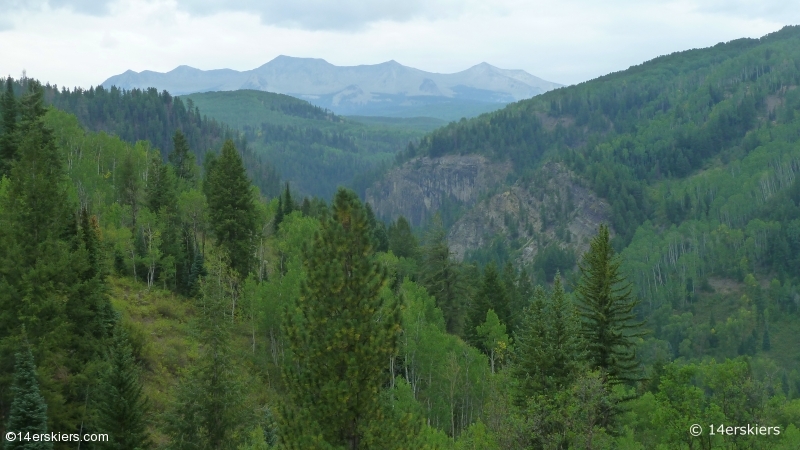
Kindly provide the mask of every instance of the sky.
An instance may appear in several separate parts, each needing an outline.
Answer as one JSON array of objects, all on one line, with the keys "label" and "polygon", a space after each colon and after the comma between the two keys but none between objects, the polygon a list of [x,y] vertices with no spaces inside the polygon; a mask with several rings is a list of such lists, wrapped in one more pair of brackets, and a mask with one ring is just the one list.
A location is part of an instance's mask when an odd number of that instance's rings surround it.
[{"label": "sky", "polygon": [[224,68],[249,71],[280,55],[322,58],[335,65],[375,64],[391,60],[429,72],[453,73],[484,62],[506,69],[521,69],[546,80],[566,84],[575,84],[673,52],[708,46],[744,37],[757,38],[788,25],[800,24],[800,9],[787,0],[545,0],[291,0],[0,0],[0,75],[18,78],[25,69],[27,76],[61,86],[88,88],[126,70],[166,72],[182,64],[206,70]]}]

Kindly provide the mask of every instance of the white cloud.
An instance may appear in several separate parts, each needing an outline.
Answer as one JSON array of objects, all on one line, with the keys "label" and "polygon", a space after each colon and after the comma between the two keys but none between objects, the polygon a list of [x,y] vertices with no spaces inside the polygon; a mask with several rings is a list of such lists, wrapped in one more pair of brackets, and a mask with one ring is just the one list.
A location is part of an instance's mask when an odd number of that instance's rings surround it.
[{"label": "white cloud", "polygon": [[[777,30],[794,16],[787,12],[786,20],[775,16],[778,6],[759,8],[747,2],[734,3],[735,8],[725,9],[713,1],[693,2],[686,0],[597,2],[586,0],[543,1],[504,0],[487,2],[448,0],[393,2],[379,0],[364,7],[352,0],[326,2],[310,0],[293,7],[276,8],[277,3],[240,0],[232,4],[209,0],[189,3],[170,0],[117,0],[113,3],[61,0],[22,9],[18,1],[0,0],[0,10],[11,11],[1,18],[13,26],[0,27],[0,74],[16,76],[25,68],[30,76],[61,85],[89,87],[128,69],[166,71],[184,63],[202,69],[229,68],[247,71],[281,55],[323,58],[337,65],[372,64],[394,59],[403,64],[434,72],[455,72],[484,61],[503,68],[522,69],[548,80],[570,84],[626,68],[666,53],[706,46],[742,37],[758,37]],[[106,10],[86,11],[90,4],[105,4]]]}]

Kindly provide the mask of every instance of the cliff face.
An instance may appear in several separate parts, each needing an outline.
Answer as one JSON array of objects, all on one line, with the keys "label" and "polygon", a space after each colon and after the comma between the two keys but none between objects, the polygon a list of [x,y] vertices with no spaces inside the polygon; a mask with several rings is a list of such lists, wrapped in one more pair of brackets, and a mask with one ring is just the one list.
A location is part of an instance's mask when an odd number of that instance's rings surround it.
[{"label": "cliff face", "polygon": [[551,243],[574,249],[579,256],[588,249],[590,239],[595,235],[600,224],[609,222],[610,208],[607,202],[582,185],[575,175],[559,163],[548,163],[538,170],[535,178],[526,186],[515,184],[476,205],[452,226],[448,234],[448,240],[455,257],[460,260],[469,251],[483,247],[499,236],[511,244],[512,249],[519,250],[518,262],[530,263],[541,248]]},{"label": "cliff face", "polygon": [[491,163],[484,156],[474,155],[448,155],[440,158],[421,157],[413,159],[394,170],[366,191],[366,201],[370,203],[379,217],[395,219],[402,214],[416,227],[425,222],[446,202],[457,202],[468,207],[474,205],[481,195],[500,185],[511,171],[510,163]]}]

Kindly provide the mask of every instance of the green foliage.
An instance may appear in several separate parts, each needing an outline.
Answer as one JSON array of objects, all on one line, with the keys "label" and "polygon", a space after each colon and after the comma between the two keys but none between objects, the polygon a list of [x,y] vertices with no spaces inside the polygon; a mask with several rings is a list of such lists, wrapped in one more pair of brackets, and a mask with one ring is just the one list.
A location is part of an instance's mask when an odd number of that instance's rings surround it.
[{"label": "green foliage", "polygon": [[115,450],[140,449],[148,448],[151,444],[146,428],[146,416],[148,412],[147,400],[142,391],[143,387],[139,378],[140,372],[133,357],[129,341],[124,329],[118,326],[115,330],[108,356],[109,367],[101,383],[99,393],[95,395],[99,398],[97,430],[109,434],[108,443],[102,447]]},{"label": "green foliage", "polygon": [[643,335],[642,322],[633,322],[636,317],[633,310],[637,303],[631,292],[631,285],[620,271],[621,262],[611,246],[608,227],[601,224],[597,236],[592,240],[589,251],[583,257],[580,264],[581,279],[575,290],[578,309],[582,322],[581,333],[586,341],[590,366],[607,374],[611,384],[638,379],[639,364],[634,351],[635,338]]},{"label": "green foliage", "polygon": [[388,249],[392,251],[396,256],[406,258],[413,258],[417,256],[418,246],[417,238],[413,234],[409,223],[401,214],[395,222],[391,223],[387,231],[388,237]]},{"label": "green foliage", "polygon": [[[198,93],[184,97],[197,105],[204,114],[240,129],[254,152],[274,164],[284,179],[290,180],[300,194],[328,198],[334,194],[338,186],[346,185],[357,189],[362,196],[374,172],[381,173],[397,152],[403,149],[410,141],[418,139],[427,129],[421,129],[414,123],[397,122],[389,124],[371,120],[367,122],[349,120],[290,96],[260,91],[238,90],[238,91]],[[269,192],[270,197],[278,194]]]},{"label": "green foliage", "polygon": [[22,350],[16,354],[16,362],[14,368],[14,377],[11,389],[13,400],[8,416],[8,421],[5,429],[10,432],[19,433],[19,439],[10,440],[4,439],[4,450],[46,450],[54,448],[51,441],[34,441],[30,435],[37,434],[46,434],[48,430],[47,423],[47,405],[40,392],[34,361],[30,346],[25,342]]},{"label": "green foliage", "polygon": [[211,167],[204,182],[204,189],[207,195],[210,226],[217,240],[218,245],[226,250],[233,268],[241,278],[246,278],[252,267],[253,250],[254,244],[253,240],[256,232],[256,218],[253,194],[241,158],[232,141],[228,140],[224,145],[220,156]]},{"label": "green foliage", "polygon": [[0,134],[0,177],[9,174],[17,153],[17,125],[18,107],[13,88],[13,82],[10,76],[6,80],[5,90],[0,99],[0,109],[2,112],[2,134]]},{"label": "green foliage", "polygon": [[228,307],[235,301],[236,291],[231,287],[237,275],[231,272],[225,261],[216,254],[209,261],[209,274],[202,279],[200,291],[195,310],[198,314],[195,333],[201,349],[200,356],[183,377],[174,395],[174,400],[167,418],[166,430],[172,439],[172,446],[179,449],[216,449],[235,448],[236,436],[243,430],[248,430],[253,421],[246,408],[247,397],[242,380],[241,370],[234,356],[231,339],[233,309]]},{"label": "green foliage", "polygon": [[493,309],[488,309],[486,317],[486,321],[476,328],[477,335],[483,348],[488,349],[490,358],[491,370],[495,374],[495,364],[496,358],[501,364],[504,359],[506,353],[510,351],[510,342],[508,334],[506,334],[506,325],[502,324]]},{"label": "green foliage", "polygon": [[[295,306],[286,312],[284,330],[292,360],[284,366],[284,377],[287,383],[289,404],[284,404],[281,427],[281,444],[288,448],[316,448],[324,446],[343,446],[352,449],[382,445],[369,440],[379,439],[384,416],[380,407],[380,391],[386,380],[386,371],[390,356],[396,352],[400,320],[400,306],[392,301],[385,302],[379,294],[386,281],[386,270],[374,263],[367,219],[364,208],[352,192],[341,189],[334,199],[332,215],[325,220],[305,258],[307,277]],[[393,442],[392,446],[403,446],[402,442]],[[382,448],[391,444],[384,442]]]},{"label": "green foliage", "polygon": [[480,341],[477,334],[477,328],[485,321],[487,313],[490,309],[494,310],[502,323],[507,324],[510,320],[509,300],[494,263],[490,263],[484,270],[482,282],[481,286],[474,299],[469,313],[466,334],[469,341],[483,349],[485,352],[489,353],[490,349],[483,346]]},{"label": "green foliage", "polygon": [[[421,250],[421,284],[426,287],[429,293],[434,296],[445,317],[447,331],[456,334],[462,334],[464,317],[466,310],[463,298],[466,288],[459,266],[451,257],[451,253],[446,238],[446,233],[439,219],[435,219],[425,238],[424,246]],[[479,322],[473,325],[477,326],[485,317],[485,309],[478,318]],[[465,331],[474,333],[474,327]]]}]

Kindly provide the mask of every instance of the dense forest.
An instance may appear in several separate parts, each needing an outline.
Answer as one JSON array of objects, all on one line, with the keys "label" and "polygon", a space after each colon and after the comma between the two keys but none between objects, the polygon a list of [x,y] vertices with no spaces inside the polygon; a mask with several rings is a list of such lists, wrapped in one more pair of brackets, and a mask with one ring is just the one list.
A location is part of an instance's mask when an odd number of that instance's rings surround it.
[{"label": "dense forest", "polygon": [[253,90],[199,93],[185,96],[187,102],[192,101],[206,115],[222,122],[236,126],[247,140],[253,151],[275,166],[283,179],[290,181],[292,188],[303,195],[330,198],[339,186],[348,186],[362,194],[366,187],[384,172],[394,160],[396,154],[407,146],[410,141],[417,141],[428,131],[444,121],[429,118],[376,120],[367,118],[352,119],[336,115],[304,101],[285,95]]},{"label": "dense forest", "polygon": [[[5,81],[0,110],[0,433],[108,433],[110,442],[80,442],[84,448],[257,449],[651,449],[794,449],[800,447],[800,373],[798,366],[800,211],[798,82],[798,29],[788,28],[770,36],[667,56],[624,71],[509,106],[500,112],[446,126],[409,145],[397,159],[474,152],[514,161],[514,183],[536,185],[542,161],[554,160],[566,165],[613,206],[612,223],[599,226],[583,254],[569,254],[557,245],[545,248],[531,266],[455,261],[441,216],[420,232],[402,217],[384,224],[352,189],[339,188],[328,198],[301,196],[287,184],[254,185],[256,158],[241,135],[164,92],[59,91],[29,79]],[[315,141],[346,152],[348,135],[322,134],[284,124],[268,131],[271,140],[312,147]],[[5,448],[70,448],[75,442],[7,441]],[[699,437],[691,434],[693,424],[703,427]],[[753,425],[755,432],[728,430]]]}]

